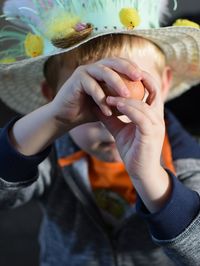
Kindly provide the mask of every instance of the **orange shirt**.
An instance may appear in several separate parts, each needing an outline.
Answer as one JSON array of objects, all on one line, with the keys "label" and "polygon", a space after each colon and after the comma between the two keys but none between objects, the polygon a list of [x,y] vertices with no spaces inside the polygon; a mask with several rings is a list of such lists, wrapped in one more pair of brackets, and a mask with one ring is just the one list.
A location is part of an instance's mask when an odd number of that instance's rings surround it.
[{"label": "orange shirt", "polygon": [[134,187],[132,182],[122,162],[104,162],[99,160],[94,157],[90,157],[89,162],[89,177],[91,185],[93,189],[93,190],[100,189],[109,189],[117,193],[124,198],[127,202],[132,203],[134,203],[136,199],[136,195]]},{"label": "orange shirt", "polygon": [[[117,193],[125,199],[128,203],[134,203],[136,199],[136,193],[132,182],[128,174],[125,169],[124,164],[120,162],[113,162],[115,163],[105,162],[101,161],[93,157],[89,156],[84,152],[80,151],[67,157],[59,159],[58,162],[61,167],[64,167],[71,164],[76,161],[84,157],[88,156],[89,158],[89,179],[93,190],[103,189],[107,189]],[[171,147],[168,138],[167,133],[165,136],[162,152],[162,160],[165,166],[169,169],[175,174],[175,171],[172,158]]]}]

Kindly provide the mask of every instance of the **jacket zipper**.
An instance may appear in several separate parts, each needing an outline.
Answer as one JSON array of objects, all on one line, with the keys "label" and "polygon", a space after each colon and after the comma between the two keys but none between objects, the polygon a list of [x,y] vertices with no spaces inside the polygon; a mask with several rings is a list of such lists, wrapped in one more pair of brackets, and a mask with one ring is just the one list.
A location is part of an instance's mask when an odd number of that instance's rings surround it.
[{"label": "jacket zipper", "polygon": [[[112,251],[114,266],[119,266],[117,258],[117,250],[115,242],[114,244],[113,235],[115,234],[111,234],[106,228],[106,224],[103,222],[101,223],[99,219],[102,217],[98,217],[99,213],[97,216],[98,218],[94,217],[96,216],[95,214],[93,217],[94,209],[96,213],[98,209],[94,203],[87,197],[85,196],[88,194],[83,193],[77,185],[75,179],[67,179],[66,181],[73,192],[78,201],[80,202],[85,209],[88,214],[95,224],[104,234],[110,244],[111,249]],[[91,212],[91,206],[93,211]],[[73,174],[70,175],[73,176]]]},{"label": "jacket zipper", "polygon": [[[117,256],[117,247],[115,242],[114,241],[112,234],[107,231],[105,227],[103,227],[100,223],[99,224],[96,220],[92,219],[94,223],[99,229],[99,230],[103,232],[104,235],[108,241],[110,245],[112,253],[112,255],[114,266],[119,266]],[[89,216],[92,218],[94,217]]]},{"label": "jacket zipper", "polygon": [[117,252],[116,245],[112,239],[110,238],[109,238],[112,251],[113,258],[114,264],[115,266],[119,266],[118,263],[117,256]]}]

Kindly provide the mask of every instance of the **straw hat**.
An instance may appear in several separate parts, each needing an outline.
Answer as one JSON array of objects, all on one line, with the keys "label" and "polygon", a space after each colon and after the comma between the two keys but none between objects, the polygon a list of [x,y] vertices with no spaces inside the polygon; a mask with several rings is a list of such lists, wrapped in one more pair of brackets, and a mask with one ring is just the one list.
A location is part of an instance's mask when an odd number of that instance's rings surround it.
[{"label": "straw hat", "polygon": [[[166,10],[167,0],[78,0],[7,0],[4,5],[2,17],[11,22],[14,25],[5,27],[0,31],[0,45],[4,44],[9,48],[0,50],[0,97],[8,106],[22,114],[27,113],[46,103],[40,91],[40,84],[43,79],[43,67],[46,60],[51,56],[69,51],[92,39],[96,38],[103,35],[120,33],[140,36],[149,39],[160,47],[164,52],[166,56],[168,64],[172,67],[174,74],[172,89],[169,94],[168,100],[173,98],[179,95],[194,85],[200,82],[200,32],[199,25],[185,20],[182,21],[178,20],[175,26],[161,28],[159,22],[161,17]],[[8,45],[11,40],[12,46]]]}]

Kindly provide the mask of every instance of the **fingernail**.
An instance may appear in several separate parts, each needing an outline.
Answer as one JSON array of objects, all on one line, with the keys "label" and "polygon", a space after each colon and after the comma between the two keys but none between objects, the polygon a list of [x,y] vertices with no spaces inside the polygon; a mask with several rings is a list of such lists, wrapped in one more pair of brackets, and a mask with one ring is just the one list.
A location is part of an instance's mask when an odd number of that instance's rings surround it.
[{"label": "fingernail", "polygon": [[134,79],[139,80],[141,80],[142,77],[141,73],[134,73],[132,74]]},{"label": "fingernail", "polygon": [[129,97],[130,96],[130,92],[126,87],[123,91],[123,96],[125,97]]},{"label": "fingernail", "polygon": [[106,101],[106,102],[111,103],[113,98],[112,96],[107,96]]}]

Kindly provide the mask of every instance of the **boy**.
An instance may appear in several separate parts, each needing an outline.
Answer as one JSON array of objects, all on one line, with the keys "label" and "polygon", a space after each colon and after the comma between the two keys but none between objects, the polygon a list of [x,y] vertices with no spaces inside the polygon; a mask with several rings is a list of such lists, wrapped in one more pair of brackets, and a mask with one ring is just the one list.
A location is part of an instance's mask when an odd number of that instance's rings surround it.
[{"label": "boy", "polygon": [[[166,63],[165,56],[156,45],[142,37],[117,33],[116,35],[99,36],[78,47],[45,60],[44,71],[46,80],[42,85],[42,92],[50,102],[21,118],[14,119],[1,132],[1,151],[0,155],[1,169],[1,207],[14,207],[27,201],[33,196],[40,196],[44,209],[44,219],[40,233],[41,251],[41,265],[194,265],[199,265],[199,248],[198,231],[200,202],[198,193],[199,189],[200,169],[199,165],[200,149],[194,141],[181,127],[173,116],[167,110],[165,121],[163,104],[167,98],[172,80],[172,65]],[[124,74],[132,80],[141,80],[146,90],[146,100],[140,101],[129,98],[129,92],[119,74]],[[194,59],[190,82],[197,82],[200,78],[194,68],[200,65]],[[106,96],[100,84],[103,80],[117,96]],[[152,238],[156,245],[152,242],[143,219],[147,221]],[[56,145],[49,158],[50,146],[54,141]],[[72,37],[76,39],[76,35],[67,35],[66,40],[71,42]],[[117,108],[119,115],[112,115],[113,108]],[[195,33],[200,38],[199,30],[189,29]],[[12,161],[12,167],[8,167],[8,162]],[[165,122],[167,126],[167,134],[165,134]],[[184,211],[180,210],[184,203]],[[122,16],[121,21],[126,22]]]}]

